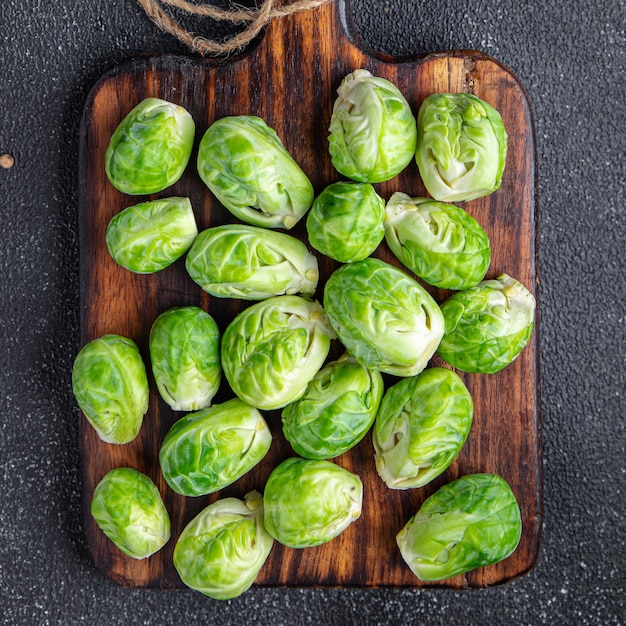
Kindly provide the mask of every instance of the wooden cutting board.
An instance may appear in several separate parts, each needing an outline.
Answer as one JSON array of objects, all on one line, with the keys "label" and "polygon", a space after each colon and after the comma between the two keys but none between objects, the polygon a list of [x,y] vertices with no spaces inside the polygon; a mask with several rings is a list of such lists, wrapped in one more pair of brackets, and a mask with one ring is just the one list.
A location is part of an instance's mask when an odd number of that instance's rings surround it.
[{"label": "wooden cutting board", "polygon": [[[110,332],[135,339],[148,365],[148,332],[157,315],[171,306],[199,305],[211,313],[223,331],[233,316],[250,303],[209,298],[187,275],[183,260],[155,275],[135,275],[114,264],[107,251],[104,231],[112,216],[140,199],[115,191],[105,176],[104,153],[112,132],[130,109],[146,97],[159,97],[186,106],[196,122],[196,146],[187,171],[176,185],[153,197],[189,196],[200,229],[235,221],[201,182],[195,167],[198,142],[212,121],[227,115],[254,114],[266,119],[310,178],[317,193],[340,177],[332,167],[328,151],[327,132],[336,90],[345,74],[362,67],[397,84],[416,113],[423,98],[435,92],[472,92],[500,110],[510,139],[502,187],[491,196],[466,203],[463,207],[482,224],[491,239],[493,254],[488,279],[506,271],[538,295],[535,141],[532,115],[524,88],[509,69],[476,51],[441,52],[399,62],[361,50],[344,30],[349,7],[331,5],[272,22],[259,42],[240,57],[219,63],[177,56],[141,57],[115,69],[97,82],[85,105],[80,138],[80,209],[81,343]],[[360,475],[364,484],[363,516],[336,539],[322,546],[298,550],[275,545],[257,580],[257,585],[303,587],[424,587],[403,562],[395,542],[396,535],[428,495],[445,483],[467,473],[494,472],[506,478],[519,500],[524,531],[518,549],[504,562],[441,582],[435,586],[452,588],[483,587],[505,582],[529,571],[537,560],[542,524],[541,424],[539,410],[539,317],[532,339],[516,362],[497,375],[461,375],[475,400],[475,418],[469,439],[451,468],[426,488],[399,492],[387,489],[375,471],[371,438],[367,437],[358,447],[336,459],[338,464]],[[137,440],[121,446],[103,443],[80,414],[80,432],[84,525],[95,566],[123,585],[148,588],[183,587],[171,560],[175,542],[183,527],[210,502],[227,495],[242,496],[253,488],[262,492],[271,469],[293,453],[282,435],[279,412],[265,413],[275,438],[270,452],[259,466],[222,493],[200,498],[184,498],[169,490],[158,468],[158,449],[165,434],[179,416],[160,400],[152,379],[150,406]],[[107,471],[118,466],[131,466],[149,475],[160,489],[172,520],[172,538],[161,551],[142,562],[126,557],[104,536],[88,513],[94,488]],[[399,177],[375,187],[386,200],[397,190],[413,196],[426,195],[414,162]],[[327,277],[337,264],[320,256],[322,278]],[[222,402],[233,395],[224,382],[215,402]],[[395,264],[384,242],[375,255]],[[306,236],[303,219],[291,234]],[[448,294],[430,289],[440,303]],[[336,341],[331,358],[343,351]],[[435,356],[432,365],[443,364]]]}]

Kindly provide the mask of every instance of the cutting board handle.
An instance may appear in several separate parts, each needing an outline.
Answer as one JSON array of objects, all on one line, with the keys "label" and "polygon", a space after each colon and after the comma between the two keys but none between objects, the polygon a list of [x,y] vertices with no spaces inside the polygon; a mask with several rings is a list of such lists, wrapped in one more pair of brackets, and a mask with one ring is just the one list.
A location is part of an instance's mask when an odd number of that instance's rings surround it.
[{"label": "cutting board handle", "polygon": [[[363,64],[368,56],[391,61],[395,58],[377,52],[363,42],[356,31],[352,17],[352,0],[334,0],[311,10],[304,10],[283,18],[274,18],[253,44],[243,51],[239,58],[249,56],[265,60],[268,55],[284,59],[288,64],[294,50],[298,53],[305,50],[311,51],[310,68],[312,72],[316,71],[315,60],[339,58]],[[330,46],[330,50],[323,49]]]}]

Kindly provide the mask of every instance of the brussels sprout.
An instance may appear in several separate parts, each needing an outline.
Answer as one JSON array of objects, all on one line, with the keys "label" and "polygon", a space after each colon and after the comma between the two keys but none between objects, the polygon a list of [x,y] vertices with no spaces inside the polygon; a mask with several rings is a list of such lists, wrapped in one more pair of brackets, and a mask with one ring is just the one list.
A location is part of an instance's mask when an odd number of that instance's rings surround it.
[{"label": "brussels sprout", "polygon": [[268,426],[259,411],[238,399],[234,398],[219,405],[215,405],[190,414],[175,422],[164,438],[159,454],[159,460],[164,479],[176,493],[187,496],[199,496],[214,493],[234,482],[258,464],[268,452],[272,439]]},{"label": "brussels sprout", "polygon": [[365,69],[357,69],[345,77],[337,91],[338,96],[334,104],[329,129],[329,149],[333,165],[344,176],[357,181],[374,183],[389,180],[401,172],[411,161],[415,153],[417,137],[416,121],[409,105],[397,87],[387,80],[374,76]]},{"label": "brussels sprout", "polygon": [[362,482],[358,476],[327,460],[311,460],[292,457],[285,460],[274,469],[268,479],[264,493],[265,525],[268,533],[283,545],[294,548],[312,547],[325,543],[336,537],[360,516],[362,507]]},{"label": "brussels sprout", "polygon": [[113,133],[105,153],[105,167],[108,178],[112,185],[120,191],[132,195],[145,195],[159,192],[177,182],[184,172],[192,152],[195,130],[195,125],[191,116],[183,107],[157,98],[146,98],[130,111]]},{"label": "brussels sprout", "polygon": [[72,379],[73,393],[80,408],[101,439],[108,443],[123,444],[132,441],[138,434],[145,414],[148,410],[149,388],[146,369],[137,345],[130,339],[114,334],[106,334],[87,343],[79,352],[73,364]]},{"label": "brussels sprout", "polygon": [[208,229],[199,234],[186,259],[186,269],[193,280],[212,296],[254,300],[260,300],[279,295],[300,293],[311,296],[315,291],[319,276],[317,259],[300,240],[287,234],[253,226],[229,224]]},{"label": "brussels sprout", "polygon": [[347,349],[362,365],[398,376],[412,376],[422,371],[438,346],[443,333],[443,318],[438,305],[423,287],[401,270],[374,257],[340,267],[332,274],[326,284],[324,295],[324,306],[331,324],[340,340]]},{"label": "brussels sprout", "polygon": [[148,476],[132,468],[124,467],[110,470],[96,486],[91,505],[91,513],[98,526],[111,541],[125,554],[136,559],[143,559],[155,553],[165,545],[170,537],[170,518],[156,486]]},{"label": "brussels sprout", "polygon": [[297,454],[303,457],[313,459],[329,459],[339,456],[359,443],[373,424],[383,393],[383,380],[380,372],[362,366],[352,357],[346,354],[338,360],[328,364],[318,372],[309,384],[303,397],[283,409],[282,413],[283,433]]},{"label": "brussels sprout", "polygon": [[514,494],[505,480],[495,474],[474,474],[465,476],[445,485],[425,500],[416,514],[397,535],[397,543],[403,558],[415,575],[423,581],[436,581],[452,577],[503,560],[515,550],[520,540],[522,527],[520,510]]},{"label": "brussels sprout", "polygon": [[426,198],[411,198],[406,194],[398,192],[392,195],[387,205],[384,225],[386,241],[394,255],[409,269],[428,284],[444,289],[460,290],[475,286],[483,279],[489,267],[491,256],[490,243],[487,235],[478,222],[462,209],[454,205],[430,200]]},{"label": "brussels sprout", "polygon": [[384,396],[374,424],[373,437],[376,467],[381,478],[391,489],[403,489],[421,487],[427,484],[446,470],[456,457],[467,439],[473,419],[473,402],[469,392],[458,375],[447,368],[428,368],[417,376],[403,379],[388,389]]},{"label": "brussels sprout", "polygon": [[370,183],[352,183],[338,182],[329,186],[315,199],[307,217],[306,225],[310,244],[321,253],[335,260],[345,263],[361,260],[372,254],[384,238],[384,201],[375,191]]},{"label": "brussels sprout", "polygon": [[310,207],[314,197],[314,191],[310,181],[285,148],[275,131],[259,117],[243,115],[223,118],[216,121],[208,128],[200,143],[197,164],[200,177],[221,203],[237,217],[250,224],[272,228],[281,227],[291,229]]},{"label": "brussels sprout", "polygon": [[224,332],[221,348],[222,367],[226,377],[236,395],[253,406],[267,410],[282,408],[303,395],[309,382],[322,366],[329,352],[331,339],[335,337],[321,304],[297,296],[284,295],[272,298],[253,304],[242,312],[232,321]]},{"label": "brussels sprout", "polygon": [[419,109],[417,123],[418,132],[416,160],[422,180],[429,194],[437,200],[447,202],[466,201],[490,194],[500,187],[505,163],[507,148],[507,135],[499,111],[472,94],[460,93],[456,94],[435,94],[426,98]]},{"label": "brussels sprout", "polygon": [[440,306],[445,322],[445,332],[437,352],[442,359],[454,367],[465,372],[495,373],[503,369],[516,359],[531,337],[534,323],[535,297],[520,283],[506,274],[502,274],[495,279],[483,281],[473,288],[453,294]]},{"label": "brussels sprout", "polygon": [[153,373],[157,388],[162,398],[174,411],[193,411],[208,407],[218,390],[221,379],[221,367],[219,351],[219,329],[213,318],[199,307],[188,306],[172,308],[160,314],[151,327],[149,341],[149,348]]},{"label": "brussels sprout", "polygon": [[198,233],[197,226],[189,198],[172,197],[142,203],[128,207],[113,217],[109,223],[106,232],[106,242],[108,250],[116,263],[133,272],[143,274],[153,273],[166,268],[188,251]]},{"label": "brussels sprout", "polygon": [[273,545],[273,540],[263,526],[263,501],[259,492],[253,491],[246,495],[243,501],[233,497],[223,498],[209,505],[188,524],[181,534],[174,549],[173,559],[174,565],[183,583],[193,589],[217,600],[227,600],[239,596],[250,588],[267,559]]}]

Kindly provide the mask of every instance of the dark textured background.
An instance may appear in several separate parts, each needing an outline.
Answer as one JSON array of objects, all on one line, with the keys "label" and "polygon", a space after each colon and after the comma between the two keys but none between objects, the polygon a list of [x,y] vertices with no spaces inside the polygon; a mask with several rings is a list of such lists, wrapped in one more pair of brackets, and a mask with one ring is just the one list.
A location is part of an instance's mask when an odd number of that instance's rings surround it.
[{"label": "dark textured background", "polygon": [[[0,171],[0,223],[3,251],[0,255],[0,340],[2,344],[0,442],[0,622],[4,624],[315,624],[622,624],[626,616],[625,437],[626,277],[623,262],[626,245],[626,85],[625,0],[519,2],[515,0],[353,0],[353,17],[359,39],[386,54],[405,55],[452,48],[471,48],[483,51],[513,69],[527,89],[535,115],[539,170],[542,404],[545,471],[545,529],[539,561],[532,573],[501,587],[480,591],[308,590],[254,589],[229,603],[218,603],[192,591],[134,591],[119,587],[95,570],[87,553],[81,525],[76,411],[70,387],[71,364],[79,346],[79,302],[77,220],[78,130],[82,107],[91,86],[107,70],[141,52],[186,52],[173,38],[157,31],[133,0],[6,0],[0,4],[0,151],[15,155],[15,167]],[[203,24],[203,33],[215,34],[215,25]]]}]

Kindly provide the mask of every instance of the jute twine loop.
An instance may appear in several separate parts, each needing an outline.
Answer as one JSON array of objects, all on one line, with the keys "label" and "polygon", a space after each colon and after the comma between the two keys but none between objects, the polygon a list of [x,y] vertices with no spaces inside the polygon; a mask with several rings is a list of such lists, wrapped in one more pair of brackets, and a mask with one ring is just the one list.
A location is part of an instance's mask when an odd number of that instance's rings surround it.
[{"label": "jute twine loop", "polygon": [[[210,4],[196,4],[183,0],[137,0],[148,16],[160,29],[171,34],[193,51],[203,55],[225,55],[240,50],[252,41],[266,24],[273,19],[283,17],[300,11],[311,10],[333,0],[264,0],[258,9],[235,7],[229,11]],[[191,16],[206,18],[233,24],[249,24],[243,31],[221,42],[209,39],[193,34],[180,25],[177,20],[164,9],[163,5],[176,9]]]}]

